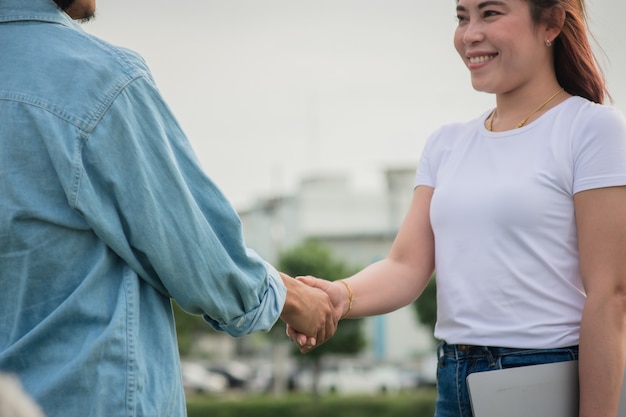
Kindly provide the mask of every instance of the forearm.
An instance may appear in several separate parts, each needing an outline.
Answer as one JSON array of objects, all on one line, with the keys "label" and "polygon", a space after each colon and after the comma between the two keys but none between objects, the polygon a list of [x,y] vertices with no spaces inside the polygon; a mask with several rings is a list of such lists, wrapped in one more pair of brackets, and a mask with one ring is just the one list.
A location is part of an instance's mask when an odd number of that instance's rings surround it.
[{"label": "forearm", "polygon": [[[352,308],[347,317],[354,318],[384,314],[405,306],[414,301],[422,292],[432,274],[433,270],[430,266],[423,268],[422,271],[417,271],[403,263],[387,258],[369,266],[353,276],[346,279],[353,293],[353,303]],[[339,287],[341,291],[345,293],[341,299],[342,307],[341,311],[347,311],[349,300],[347,289]],[[335,282],[335,286],[343,284]]]},{"label": "forearm", "polygon": [[388,256],[384,259],[370,265],[354,275],[343,280],[348,286],[336,281],[331,283],[323,280],[307,279],[306,283],[317,287],[328,293],[333,304],[336,318],[353,318],[383,314],[393,311],[414,301],[423,291],[433,273],[435,261],[433,232],[430,223],[429,208],[433,192],[432,188],[420,186],[416,188],[410,208],[401,226]]},{"label": "forearm", "polygon": [[581,325],[579,366],[580,378],[580,417],[617,417],[626,356],[626,332],[624,320],[626,313],[623,297],[615,295],[608,299],[600,300],[588,299],[584,311]]}]

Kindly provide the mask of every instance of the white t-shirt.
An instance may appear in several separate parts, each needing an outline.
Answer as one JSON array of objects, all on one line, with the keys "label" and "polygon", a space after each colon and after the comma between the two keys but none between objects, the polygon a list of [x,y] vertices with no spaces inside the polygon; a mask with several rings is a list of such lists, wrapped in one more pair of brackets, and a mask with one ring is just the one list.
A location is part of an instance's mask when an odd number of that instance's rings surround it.
[{"label": "white t-shirt", "polygon": [[626,185],[626,120],[617,109],[592,103],[580,97],[572,97],[547,112],[531,124],[505,132],[490,132],[483,125],[488,112],[469,122],[446,125],[434,132],[426,143],[414,183],[435,188],[431,205],[431,222],[435,237],[436,257],[438,317],[435,336],[449,343],[528,348],[554,348],[578,344],[580,323],[585,296],[580,274],[573,197],[574,193],[593,188]]}]

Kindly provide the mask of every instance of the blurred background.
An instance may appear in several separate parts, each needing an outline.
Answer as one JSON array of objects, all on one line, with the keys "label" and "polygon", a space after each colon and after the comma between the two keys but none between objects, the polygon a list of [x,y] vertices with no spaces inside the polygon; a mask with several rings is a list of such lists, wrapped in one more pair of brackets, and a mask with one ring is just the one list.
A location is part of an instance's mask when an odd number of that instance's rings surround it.
[{"label": "blurred background", "polygon": [[[247,244],[288,274],[315,274],[335,280],[386,255],[410,200],[415,167],[428,134],[443,123],[475,117],[494,105],[493,97],[471,89],[469,75],[453,47],[452,38],[456,23],[455,0],[194,0],[173,2],[160,0],[100,0],[96,20],[83,25],[85,30],[110,42],[140,52],[151,68],[157,83],[191,141],[205,169],[241,214]],[[412,305],[386,316],[365,319],[338,331],[349,336],[321,354],[304,358],[290,351],[282,331],[233,339],[216,334],[178,311],[179,333],[187,387],[190,392],[317,390],[324,392],[396,392],[434,384],[433,290],[424,295],[421,307]],[[598,55],[616,106],[626,113],[626,56],[624,52],[626,3],[616,0],[588,0],[589,19]]]},{"label": "blurred background", "polygon": [[[374,188],[383,186],[381,171],[397,164],[415,166],[427,135],[442,123],[475,117],[494,104],[491,96],[472,90],[468,72],[453,49],[452,38],[456,23],[455,0],[190,0],[173,2],[161,0],[99,0],[96,19],[84,25],[86,30],[115,44],[134,49],[146,59],[159,86],[188,135],[206,169],[237,208],[244,208],[259,196],[288,193],[297,188],[302,177],[321,172],[346,173],[354,187]],[[587,0],[591,29],[604,52],[597,50],[617,106],[626,111],[626,56],[624,52],[626,3],[619,0]]]}]

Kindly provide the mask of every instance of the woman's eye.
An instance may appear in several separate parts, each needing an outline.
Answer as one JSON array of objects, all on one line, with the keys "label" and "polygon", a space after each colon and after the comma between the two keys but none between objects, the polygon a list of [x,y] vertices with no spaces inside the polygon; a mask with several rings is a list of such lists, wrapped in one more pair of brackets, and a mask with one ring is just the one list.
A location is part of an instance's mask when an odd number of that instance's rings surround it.
[{"label": "woman's eye", "polygon": [[457,15],[456,18],[456,20],[460,23],[465,21],[468,20],[466,16],[461,15]]}]

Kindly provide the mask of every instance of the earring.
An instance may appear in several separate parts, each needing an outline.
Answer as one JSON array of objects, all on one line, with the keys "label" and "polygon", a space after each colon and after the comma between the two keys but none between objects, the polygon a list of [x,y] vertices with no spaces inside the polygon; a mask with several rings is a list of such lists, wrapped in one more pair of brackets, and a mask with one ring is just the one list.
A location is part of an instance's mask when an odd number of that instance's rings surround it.
[{"label": "earring", "polygon": [[552,42],[548,39],[545,40],[545,44],[547,47],[551,47],[552,46]]}]

